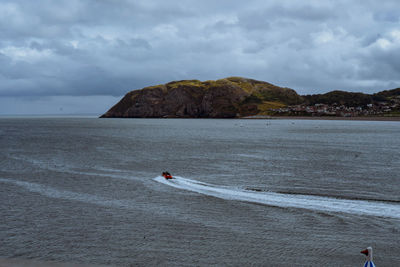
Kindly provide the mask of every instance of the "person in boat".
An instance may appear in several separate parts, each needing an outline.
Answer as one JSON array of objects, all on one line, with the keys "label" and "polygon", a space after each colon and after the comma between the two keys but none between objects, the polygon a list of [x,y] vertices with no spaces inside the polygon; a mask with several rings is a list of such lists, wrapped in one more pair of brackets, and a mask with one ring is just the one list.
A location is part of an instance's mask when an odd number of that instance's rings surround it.
[{"label": "person in boat", "polygon": [[168,172],[163,172],[162,175],[165,179],[172,179],[173,178],[172,175]]}]

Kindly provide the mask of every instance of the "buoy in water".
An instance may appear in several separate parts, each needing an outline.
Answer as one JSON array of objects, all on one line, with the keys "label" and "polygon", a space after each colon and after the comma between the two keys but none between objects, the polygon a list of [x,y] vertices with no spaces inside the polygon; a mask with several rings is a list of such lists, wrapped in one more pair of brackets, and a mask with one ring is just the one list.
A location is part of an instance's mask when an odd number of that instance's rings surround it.
[{"label": "buoy in water", "polygon": [[373,259],[372,248],[373,247],[369,247],[366,249],[361,251],[361,253],[366,255],[367,261],[365,262],[364,267],[376,267],[372,260]]}]

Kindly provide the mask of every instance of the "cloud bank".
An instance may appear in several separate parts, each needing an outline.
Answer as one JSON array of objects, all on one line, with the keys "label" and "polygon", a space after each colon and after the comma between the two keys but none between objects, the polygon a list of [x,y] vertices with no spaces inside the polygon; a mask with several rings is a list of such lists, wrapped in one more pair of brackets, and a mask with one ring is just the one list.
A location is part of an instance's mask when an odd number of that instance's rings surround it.
[{"label": "cloud bank", "polygon": [[[18,113],[19,105],[30,104],[34,110],[35,103],[42,103],[48,98],[49,106],[70,105],[73,113],[74,99],[87,99],[86,111],[102,112],[103,106],[90,105],[91,96],[114,99],[131,90],[175,80],[190,79],[208,80],[232,76],[242,76],[267,81],[276,85],[290,87],[302,94],[319,93],[337,89],[370,93],[398,87],[400,83],[400,17],[398,1],[282,1],[249,0],[245,2],[232,0],[204,1],[187,0],[183,1],[127,0],[114,1],[44,0],[5,0],[0,2],[0,113]],[[20,104],[9,105],[13,101]],[[101,101],[105,105],[110,101]]]}]

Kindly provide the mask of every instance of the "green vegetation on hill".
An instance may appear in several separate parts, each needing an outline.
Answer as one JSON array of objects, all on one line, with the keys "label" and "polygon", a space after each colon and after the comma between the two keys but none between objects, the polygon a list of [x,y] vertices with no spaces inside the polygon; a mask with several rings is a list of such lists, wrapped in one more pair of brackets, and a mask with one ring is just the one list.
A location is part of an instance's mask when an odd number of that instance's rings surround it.
[{"label": "green vegetation on hill", "polygon": [[335,104],[349,106],[364,106],[368,104],[372,103],[373,100],[371,95],[366,94],[362,93],[357,93],[341,91],[333,91],[325,94],[321,94],[309,95],[303,96],[307,105],[324,104],[328,104],[330,105]]},{"label": "green vegetation on hill", "polygon": [[385,90],[378,93],[372,95],[372,97],[378,101],[386,101],[395,97],[396,97],[400,96],[400,88],[396,88],[396,89],[389,90]]},{"label": "green vegetation on hill", "polygon": [[331,105],[337,103],[335,104],[342,105],[351,107],[361,106],[365,106],[372,103],[382,101],[388,101],[400,95],[400,88],[396,88],[398,89],[387,90],[377,93],[371,95],[369,94],[359,93],[340,91],[332,91],[325,94],[321,94],[307,95],[303,96],[304,102],[308,105],[323,104],[327,104]]}]

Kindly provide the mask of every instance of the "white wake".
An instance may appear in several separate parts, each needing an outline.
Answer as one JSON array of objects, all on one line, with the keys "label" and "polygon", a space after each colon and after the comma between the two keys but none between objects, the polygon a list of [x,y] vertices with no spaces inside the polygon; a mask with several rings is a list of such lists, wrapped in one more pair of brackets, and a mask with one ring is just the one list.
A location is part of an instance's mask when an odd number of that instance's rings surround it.
[{"label": "white wake", "polygon": [[271,206],[290,208],[299,208],[327,212],[337,212],[361,215],[367,215],[400,219],[400,204],[361,200],[339,199],[331,197],[326,197],[307,195],[298,195],[269,192],[257,192],[238,188],[223,186],[219,186],[179,177],[171,180],[167,180],[160,176],[153,179],[156,181],[179,189],[192,191],[201,194],[228,200],[235,200],[263,204]]}]

